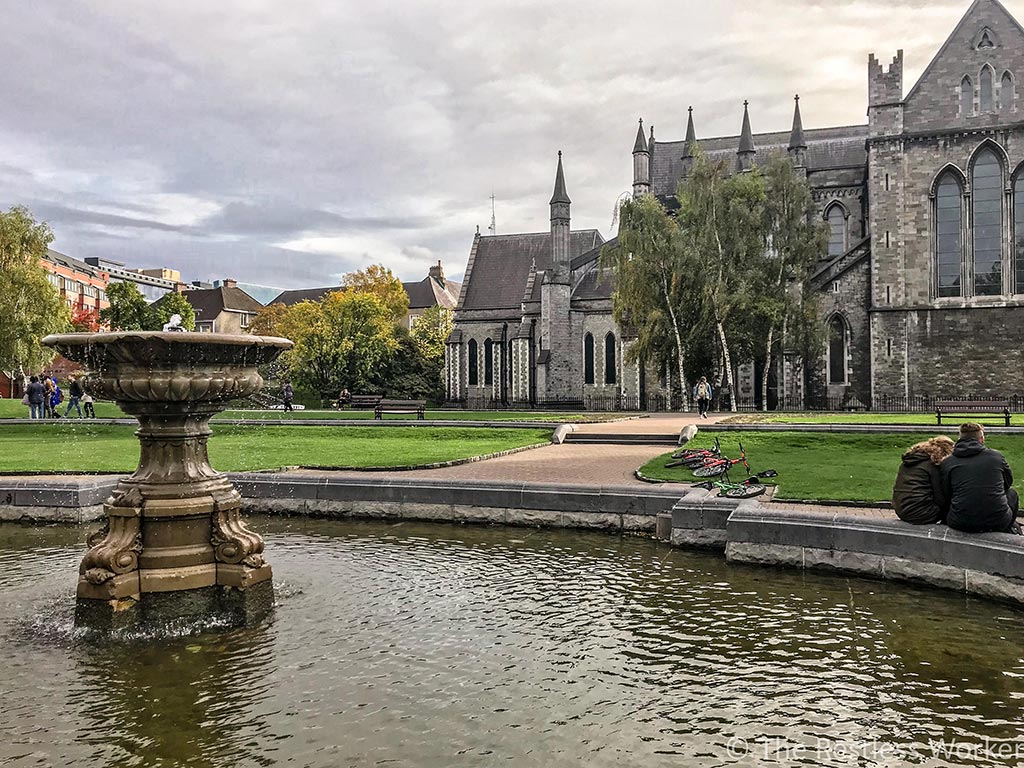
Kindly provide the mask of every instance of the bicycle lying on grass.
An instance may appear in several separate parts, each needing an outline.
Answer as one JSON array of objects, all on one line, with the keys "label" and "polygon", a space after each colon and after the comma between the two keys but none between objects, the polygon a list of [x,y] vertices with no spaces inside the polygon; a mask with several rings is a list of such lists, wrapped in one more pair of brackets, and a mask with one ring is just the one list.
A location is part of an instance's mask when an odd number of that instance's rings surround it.
[{"label": "bicycle lying on grass", "polygon": [[[755,481],[762,479],[778,477],[777,471],[770,469],[752,475],[743,444],[739,443],[740,459],[730,459],[724,456],[717,458],[710,457],[704,460],[704,464],[694,469],[692,474],[696,477],[721,477],[721,480],[710,480],[694,484],[694,487],[699,487],[711,490],[718,488],[720,497],[735,498],[750,498],[764,494],[768,490],[766,486]],[[732,483],[729,478],[729,470],[737,464],[743,464],[747,476],[745,480],[739,483]]]},{"label": "bicycle lying on grass", "polygon": [[666,463],[665,468],[671,468],[681,466],[685,466],[692,468],[703,465],[706,460],[711,459],[718,459],[722,457],[721,449],[718,437],[716,437],[713,448],[709,449],[687,449],[674,452],[671,457],[672,461]]}]

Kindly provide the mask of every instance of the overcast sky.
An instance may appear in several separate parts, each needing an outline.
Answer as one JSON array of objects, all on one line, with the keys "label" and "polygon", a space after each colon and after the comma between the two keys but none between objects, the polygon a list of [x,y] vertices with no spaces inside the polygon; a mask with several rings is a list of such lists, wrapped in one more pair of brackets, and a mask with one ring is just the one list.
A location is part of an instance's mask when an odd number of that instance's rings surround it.
[{"label": "overcast sky", "polygon": [[[546,230],[557,151],[562,149],[574,228],[597,227],[607,238],[616,198],[631,185],[631,151],[639,115],[665,140],[683,139],[687,106],[693,104],[698,138],[738,133],[745,98],[755,132],[789,128],[793,94],[799,92],[805,127],[865,123],[867,55],[873,51],[885,62],[902,46],[907,91],[970,4],[965,0],[675,0],[668,2],[380,0],[152,0],[35,0],[6,4],[0,39],[5,64],[0,68],[0,205],[25,204],[56,231],[55,248],[75,257],[104,256],[138,267],[176,267],[186,280],[228,278],[285,288],[333,284],[345,272],[381,261],[403,279],[417,281],[438,258],[451,278],[462,278],[475,226],[486,232],[494,191],[499,233]],[[1024,19],[1024,0],[1008,0],[1008,10]]]}]

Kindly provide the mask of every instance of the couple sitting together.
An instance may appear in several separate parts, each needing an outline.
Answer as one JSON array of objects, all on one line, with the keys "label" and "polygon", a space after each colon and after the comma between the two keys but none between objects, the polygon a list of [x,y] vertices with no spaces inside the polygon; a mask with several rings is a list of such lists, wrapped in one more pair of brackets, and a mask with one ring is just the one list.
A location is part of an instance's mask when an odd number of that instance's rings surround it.
[{"label": "couple sitting together", "polygon": [[899,518],[912,524],[930,524],[942,522],[957,530],[968,532],[1022,532],[1015,521],[1019,508],[1018,494],[1012,487],[1013,478],[1009,466],[1001,452],[985,447],[984,427],[975,423],[965,423],[960,428],[959,440],[955,444],[949,437],[939,436],[915,445],[904,453],[893,491],[893,506]]}]

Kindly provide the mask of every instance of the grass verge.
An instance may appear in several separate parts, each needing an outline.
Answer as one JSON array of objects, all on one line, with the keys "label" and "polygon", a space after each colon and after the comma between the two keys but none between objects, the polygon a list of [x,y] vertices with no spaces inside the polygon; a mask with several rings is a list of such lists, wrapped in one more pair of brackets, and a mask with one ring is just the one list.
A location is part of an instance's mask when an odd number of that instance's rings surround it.
[{"label": "grass verge", "polygon": [[[923,427],[937,427],[935,413],[838,413],[816,412],[814,413],[754,413],[742,414],[725,419],[724,423],[754,424],[761,423],[816,424],[844,424],[919,425]],[[974,421],[993,426],[1004,426],[1004,419],[999,415],[971,414],[953,414],[949,416],[943,415],[943,428],[958,426],[961,422]],[[1024,414],[1011,414],[1011,426],[1024,426]]]},{"label": "grass verge", "polygon": [[[733,459],[739,455],[738,443],[743,442],[753,473],[771,468],[780,472],[774,482],[778,485],[777,498],[847,502],[875,502],[889,500],[902,453],[910,445],[934,435],[928,432],[900,434],[842,434],[787,432],[732,432],[719,435],[724,453]],[[1003,452],[1012,468],[1018,472],[1016,487],[1022,491],[1020,479],[1024,474],[1024,435],[989,435],[986,444]],[[649,478],[682,482],[698,482],[686,468],[664,468],[670,453],[651,460],[640,469]],[[711,447],[714,437],[703,432],[686,447]],[[730,473],[733,480],[743,479],[743,469]]]},{"label": "grass verge", "polygon": [[[556,412],[441,410],[426,410],[426,419],[465,421],[473,420],[484,421],[514,421],[523,420],[559,423],[577,423],[606,421],[635,414],[611,412],[592,413],[582,412]],[[281,411],[238,409],[230,409],[219,415],[216,419],[247,419],[271,422],[287,419],[303,420],[318,419],[342,420],[373,419],[373,410],[305,410],[286,413]],[[28,418],[29,408],[22,405],[20,400],[0,399],[0,418]],[[97,418],[121,418],[126,416],[115,403],[103,402],[94,404]],[[385,415],[385,419],[414,420],[415,415]],[[67,407],[67,400],[57,408],[62,415]],[[77,418],[72,411],[72,418]]]},{"label": "grass verge", "polygon": [[[209,445],[211,464],[220,471],[244,471],[289,466],[324,466],[378,467],[419,465],[458,460],[550,441],[550,431],[545,429],[516,429],[399,427],[382,430],[359,427],[304,427],[222,426],[215,429]],[[0,428],[0,472],[131,472],[137,466],[139,447],[132,427],[93,424],[72,420],[53,423],[10,425]]]}]

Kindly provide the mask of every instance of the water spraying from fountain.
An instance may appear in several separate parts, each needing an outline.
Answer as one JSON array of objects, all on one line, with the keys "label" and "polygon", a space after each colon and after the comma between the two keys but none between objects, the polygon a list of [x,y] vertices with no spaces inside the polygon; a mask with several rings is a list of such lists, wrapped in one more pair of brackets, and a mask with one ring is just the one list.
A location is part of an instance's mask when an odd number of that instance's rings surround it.
[{"label": "water spraying from fountain", "polygon": [[80,566],[77,593],[80,619],[84,622],[123,625],[150,614],[161,618],[226,609],[245,619],[272,606],[271,567],[263,558],[263,540],[240,518],[241,497],[228,478],[210,467],[207,450],[210,418],[227,407],[228,401],[257,392],[264,383],[258,369],[292,346],[292,342],[282,338],[183,332],[173,316],[163,332],[127,332],[46,336],[43,343],[86,368],[85,388],[98,397],[113,400],[126,412],[139,419],[140,463],[134,474],[122,480],[104,506],[106,521],[102,529],[88,538],[89,548]]}]

